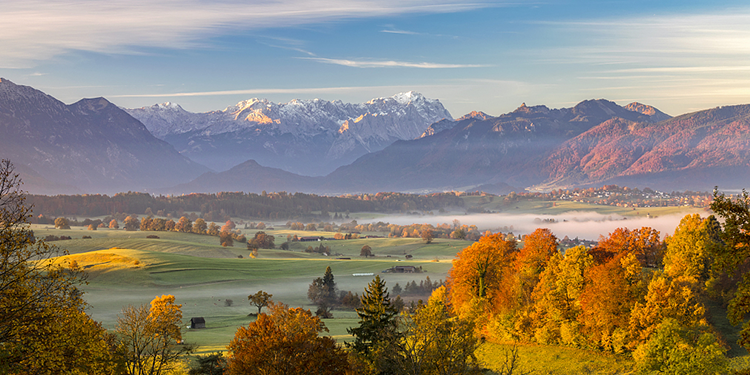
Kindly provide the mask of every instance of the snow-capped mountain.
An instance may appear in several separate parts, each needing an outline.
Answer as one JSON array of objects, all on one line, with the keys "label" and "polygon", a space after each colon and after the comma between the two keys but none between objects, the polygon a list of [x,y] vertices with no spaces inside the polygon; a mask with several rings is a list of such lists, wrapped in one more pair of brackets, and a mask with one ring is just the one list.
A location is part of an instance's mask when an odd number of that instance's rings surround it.
[{"label": "snow-capped mountain", "polygon": [[452,120],[451,115],[438,100],[426,98],[417,92],[407,92],[384,98],[378,98],[359,104],[320,100],[293,100],[287,103],[274,103],[264,99],[252,99],[240,102],[223,110],[192,114],[173,102],[126,110],[130,114],[142,122],[155,136],[172,144],[185,156],[218,170],[225,170],[249,159],[257,160],[261,164],[307,175],[323,175],[365,154],[383,149],[395,141],[417,138],[434,122],[444,119]]}]

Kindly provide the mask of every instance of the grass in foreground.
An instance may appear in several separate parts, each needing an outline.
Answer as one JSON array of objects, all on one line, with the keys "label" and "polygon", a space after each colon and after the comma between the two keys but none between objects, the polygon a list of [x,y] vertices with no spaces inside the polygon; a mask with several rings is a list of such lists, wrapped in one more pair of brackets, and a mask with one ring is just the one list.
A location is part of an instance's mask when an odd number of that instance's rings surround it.
[{"label": "grass in foreground", "polygon": [[[517,344],[520,373],[548,374],[629,374],[633,371],[634,363],[631,357],[623,355],[617,355],[594,351],[564,347],[526,344]],[[500,370],[508,354],[515,345],[486,342],[477,351],[477,356],[486,368],[495,371]]]}]

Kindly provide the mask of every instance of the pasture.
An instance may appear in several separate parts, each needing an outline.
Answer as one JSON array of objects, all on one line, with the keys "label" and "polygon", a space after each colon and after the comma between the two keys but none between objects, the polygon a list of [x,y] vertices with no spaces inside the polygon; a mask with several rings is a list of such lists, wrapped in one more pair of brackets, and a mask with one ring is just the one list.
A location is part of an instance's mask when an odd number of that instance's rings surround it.
[{"label": "pasture", "polygon": [[[471,243],[458,240],[438,240],[428,245],[416,238],[385,238],[293,243],[290,250],[260,249],[257,258],[252,259],[244,244],[236,243],[236,247],[221,247],[217,237],[171,232],[148,232],[102,229],[91,231],[76,227],[69,230],[47,229],[39,224],[32,227],[37,236],[62,235],[74,237],[70,240],[50,242],[71,253],[65,259],[76,262],[88,273],[88,284],[83,286],[86,301],[90,304],[89,314],[108,328],[114,328],[119,312],[127,305],[147,304],[157,295],[172,294],[182,306],[183,321],[186,325],[191,317],[205,317],[207,324],[206,330],[185,330],[185,341],[199,346],[199,353],[220,350],[230,341],[238,327],[253,320],[247,315],[258,310],[248,303],[247,296],[261,290],[273,294],[274,301],[315,310],[307,298],[307,289],[313,279],[322,276],[327,266],[331,267],[339,289],[360,294],[374,276],[352,276],[361,273],[379,274],[391,289],[397,282],[402,286],[414,279],[418,283],[428,277],[434,281],[445,279],[455,254]],[[335,310],[333,319],[325,320],[331,335],[340,340],[348,338],[345,329],[357,323],[355,312]],[[382,273],[382,271],[397,265],[422,266],[423,272],[410,274]],[[308,246],[322,244],[330,247],[335,255],[327,256],[302,251]],[[376,257],[365,258],[358,255],[365,244],[371,246]],[[277,245],[287,237],[285,231],[265,231],[278,237]],[[256,230],[242,230],[251,237]],[[158,235],[159,239],[147,239],[146,235]],[[323,232],[313,232],[317,235],[333,235]],[[406,253],[414,258],[406,261]],[[296,232],[301,236],[311,232]]]}]

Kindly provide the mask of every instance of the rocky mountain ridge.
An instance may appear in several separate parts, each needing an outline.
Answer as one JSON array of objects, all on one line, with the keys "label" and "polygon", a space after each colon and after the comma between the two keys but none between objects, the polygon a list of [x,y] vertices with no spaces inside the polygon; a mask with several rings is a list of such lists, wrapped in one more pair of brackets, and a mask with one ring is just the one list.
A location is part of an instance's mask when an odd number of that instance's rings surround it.
[{"label": "rocky mountain ridge", "polygon": [[265,165],[304,174],[324,174],[367,153],[380,150],[397,140],[418,138],[429,125],[442,119],[453,119],[438,100],[427,98],[417,92],[406,92],[389,97],[373,99],[365,103],[353,104],[340,101],[310,100],[293,100],[287,103],[274,103],[264,99],[252,99],[240,102],[223,110],[192,114],[173,102],[125,110],[143,123],[154,135],[172,144],[184,155],[218,170],[225,170],[245,160],[254,159]]}]

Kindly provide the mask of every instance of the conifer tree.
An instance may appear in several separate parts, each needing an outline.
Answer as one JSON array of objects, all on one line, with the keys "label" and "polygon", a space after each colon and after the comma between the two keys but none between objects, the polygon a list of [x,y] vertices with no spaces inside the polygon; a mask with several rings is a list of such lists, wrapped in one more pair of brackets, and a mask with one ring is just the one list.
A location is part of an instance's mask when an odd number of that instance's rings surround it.
[{"label": "conifer tree", "polygon": [[362,307],[356,310],[360,319],[358,327],[347,329],[348,333],[354,336],[354,342],[347,345],[370,366],[375,373],[389,373],[389,369],[396,363],[392,357],[398,351],[394,349],[398,342],[399,336],[397,329],[397,309],[392,305],[389,294],[384,281],[377,275],[368,285],[361,299]]}]

